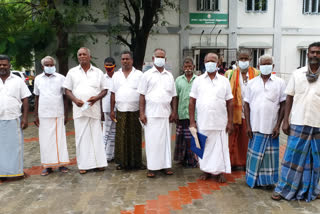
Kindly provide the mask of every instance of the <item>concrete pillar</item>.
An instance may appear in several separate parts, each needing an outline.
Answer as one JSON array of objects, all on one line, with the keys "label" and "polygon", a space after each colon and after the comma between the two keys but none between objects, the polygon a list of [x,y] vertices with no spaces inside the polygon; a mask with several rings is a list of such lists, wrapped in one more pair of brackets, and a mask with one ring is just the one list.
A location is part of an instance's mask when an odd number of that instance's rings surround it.
[{"label": "concrete pillar", "polygon": [[281,77],[280,64],[281,56],[281,52],[282,32],[282,14],[281,14],[283,10],[283,1],[279,0],[276,0],[275,3],[274,20],[274,24],[273,47],[273,54],[274,58],[275,70],[280,77]]},{"label": "concrete pillar", "polygon": [[[179,20],[181,28],[179,34],[180,39],[179,50],[179,54],[180,58],[179,68],[181,67],[181,63],[183,62],[183,50],[188,49],[189,49],[189,31],[184,29],[189,25],[189,0],[181,0],[179,1],[180,11]],[[179,75],[179,71],[175,71],[177,72],[173,75],[175,76],[177,76]]]},{"label": "concrete pillar", "polygon": [[[237,41],[238,33],[237,35],[238,19],[238,0],[229,0],[228,5],[228,10],[229,20],[228,25],[229,29],[228,40],[228,49],[237,49]],[[236,60],[236,56],[234,51],[228,51],[228,66],[232,60]]]}]

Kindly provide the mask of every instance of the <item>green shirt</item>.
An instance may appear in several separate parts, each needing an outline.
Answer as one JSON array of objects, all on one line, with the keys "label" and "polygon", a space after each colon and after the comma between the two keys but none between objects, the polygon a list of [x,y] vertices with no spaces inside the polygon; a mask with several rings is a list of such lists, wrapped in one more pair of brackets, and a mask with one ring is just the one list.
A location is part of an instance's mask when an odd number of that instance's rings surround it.
[{"label": "green shirt", "polygon": [[178,110],[179,120],[188,119],[189,119],[189,95],[191,90],[192,84],[194,80],[197,76],[195,75],[194,74],[188,83],[188,81],[185,75],[185,73],[177,78],[175,82],[178,99]]}]

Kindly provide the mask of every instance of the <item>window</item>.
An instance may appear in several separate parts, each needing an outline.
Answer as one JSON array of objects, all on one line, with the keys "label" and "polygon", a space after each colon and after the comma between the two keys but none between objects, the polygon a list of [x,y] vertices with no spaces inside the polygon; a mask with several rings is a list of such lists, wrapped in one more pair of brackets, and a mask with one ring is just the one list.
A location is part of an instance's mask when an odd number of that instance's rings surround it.
[{"label": "window", "polygon": [[307,62],[307,49],[301,49],[300,52],[300,67],[302,67],[306,66]]},{"label": "window", "polygon": [[253,55],[252,57],[253,67],[257,68],[256,67],[258,66],[259,62],[260,55],[261,56],[265,54],[265,50],[263,49],[252,49],[252,55]]},{"label": "window", "polygon": [[304,0],[303,3],[303,14],[320,14],[320,0]]},{"label": "window", "polygon": [[197,0],[197,10],[200,11],[219,11],[219,0]]},{"label": "window", "polygon": [[268,1],[266,0],[247,0],[246,9],[247,12],[266,12],[267,10],[267,5]]}]

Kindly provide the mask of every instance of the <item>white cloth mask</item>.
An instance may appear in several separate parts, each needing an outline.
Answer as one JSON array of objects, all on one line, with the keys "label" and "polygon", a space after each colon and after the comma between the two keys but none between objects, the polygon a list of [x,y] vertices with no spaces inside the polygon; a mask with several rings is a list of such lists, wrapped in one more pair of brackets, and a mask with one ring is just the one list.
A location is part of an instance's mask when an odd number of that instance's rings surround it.
[{"label": "white cloth mask", "polygon": [[240,69],[242,69],[243,70],[248,68],[249,66],[249,61],[239,61],[239,65]]},{"label": "white cloth mask", "polygon": [[160,58],[154,57],[154,65],[158,67],[164,67],[165,63],[165,58]]},{"label": "white cloth mask", "polygon": [[44,72],[48,74],[51,74],[55,73],[56,69],[55,66],[50,67],[48,66],[44,66]]},{"label": "white cloth mask", "polygon": [[269,75],[272,71],[273,69],[273,65],[260,65],[260,68],[261,74],[265,75]]},{"label": "white cloth mask", "polygon": [[217,70],[217,63],[213,62],[207,62],[206,64],[205,62],[205,67],[207,72],[210,73],[216,72]]}]

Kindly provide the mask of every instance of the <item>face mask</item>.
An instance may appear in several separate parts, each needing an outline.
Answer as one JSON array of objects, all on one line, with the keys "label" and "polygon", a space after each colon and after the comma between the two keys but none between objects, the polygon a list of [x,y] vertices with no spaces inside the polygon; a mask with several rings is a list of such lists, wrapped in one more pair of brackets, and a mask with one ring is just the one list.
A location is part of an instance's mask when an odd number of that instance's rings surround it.
[{"label": "face mask", "polygon": [[273,69],[273,65],[260,65],[260,68],[261,74],[265,75],[269,75],[272,71]]},{"label": "face mask", "polygon": [[249,61],[239,61],[239,65],[240,69],[242,69],[243,70],[248,68],[249,66]]},{"label": "face mask", "polygon": [[53,74],[56,70],[55,66],[50,67],[48,66],[44,66],[44,72],[47,74]]},{"label": "face mask", "polygon": [[206,72],[207,71],[208,73],[212,73],[217,71],[217,66],[216,68],[217,64],[217,63],[212,62],[209,62],[205,63]]},{"label": "face mask", "polygon": [[236,64],[232,65],[232,69],[234,70],[238,67],[235,65]]},{"label": "face mask", "polygon": [[154,57],[154,65],[158,67],[164,67],[165,63],[165,58],[160,58]]},{"label": "face mask", "polygon": [[104,66],[106,71],[109,73],[113,72],[115,68],[115,65],[109,66],[105,66],[107,65]]}]

